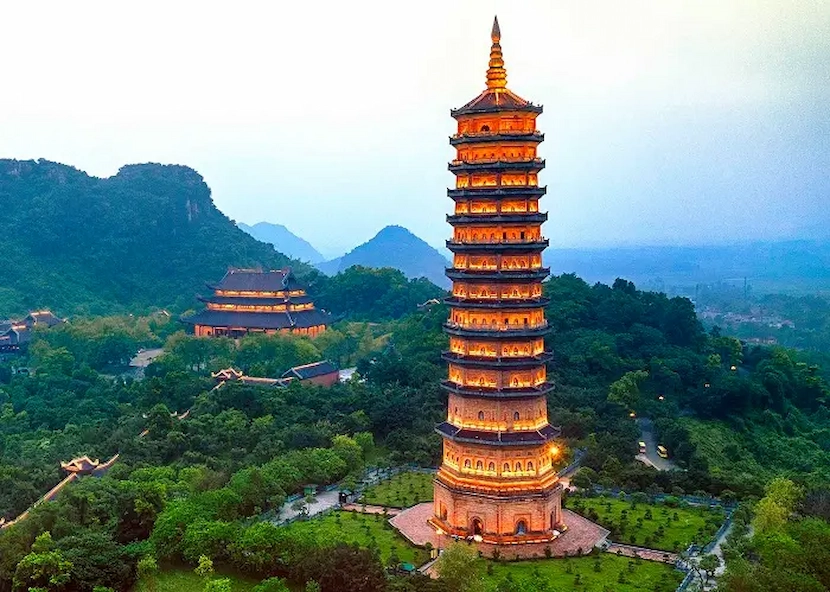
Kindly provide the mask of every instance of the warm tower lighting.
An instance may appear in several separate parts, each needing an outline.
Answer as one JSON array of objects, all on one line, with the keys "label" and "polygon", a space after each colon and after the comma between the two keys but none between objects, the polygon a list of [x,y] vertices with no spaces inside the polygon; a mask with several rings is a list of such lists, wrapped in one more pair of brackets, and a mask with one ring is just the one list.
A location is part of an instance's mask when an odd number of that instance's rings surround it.
[{"label": "warm tower lighting", "polygon": [[457,178],[448,195],[455,203],[455,212],[447,218],[454,230],[447,246],[453,253],[453,265],[446,273],[453,282],[452,296],[446,300],[452,310],[444,328],[450,336],[450,349],[442,355],[448,363],[448,378],[442,384],[449,393],[447,420],[435,428],[443,438],[443,461],[435,481],[433,526],[442,532],[497,544],[548,541],[562,532],[561,487],[554,464],[561,451],[553,442],[560,432],[548,423],[546,395],[553,387],[547,379],[546,364],[552,355],[544,350],[544,335],[548,332],[541,284],[550,271],[542,266],[542,253],[548,244],[540,229],[548,214],[539,211],[539,201],[547,189],[538,185],[538,173],[545,167],[536,150],[545,137],[536,129],[536,119],[543,109],[508,90],[498,20],[494,20],[485,91],[450,115],[457,121],[457,131],[449,140],[458,152],[448,168]]}]

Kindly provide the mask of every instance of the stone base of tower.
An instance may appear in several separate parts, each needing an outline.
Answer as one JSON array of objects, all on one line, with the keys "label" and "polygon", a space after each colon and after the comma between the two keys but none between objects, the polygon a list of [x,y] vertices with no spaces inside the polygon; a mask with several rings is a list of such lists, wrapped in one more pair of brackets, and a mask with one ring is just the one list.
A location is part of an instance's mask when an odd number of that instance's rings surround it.
[{"label": "stone base of tower", "polygon": [[497,545],[509,545],[548,542],[558,538],[568,527],[564,524],[561,502],[562,486],[558,483],[545,491],[509,496],[496,496],[454,489],[436,478],[435,482],[433,508],[434,514],[428,521],[434,527],[449,535],[464,538],[474,537],[475,541]]}]

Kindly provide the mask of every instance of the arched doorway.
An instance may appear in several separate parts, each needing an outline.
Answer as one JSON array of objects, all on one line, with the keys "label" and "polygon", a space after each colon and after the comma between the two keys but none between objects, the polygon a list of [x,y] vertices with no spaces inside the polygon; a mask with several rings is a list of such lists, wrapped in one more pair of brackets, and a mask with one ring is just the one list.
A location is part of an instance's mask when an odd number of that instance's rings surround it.
[{"label": "arched doorway", "polygon": [[472,535],[482,535],[484,531],[483,524],[482,520],[475,516],[471,521],[470,532],[471,530]]},{"label": "arched doorway", "polygon": [[519,520],[516,524],[515,533],[518,535],[523,535],[527,533],[527,523],[523,520]]}]

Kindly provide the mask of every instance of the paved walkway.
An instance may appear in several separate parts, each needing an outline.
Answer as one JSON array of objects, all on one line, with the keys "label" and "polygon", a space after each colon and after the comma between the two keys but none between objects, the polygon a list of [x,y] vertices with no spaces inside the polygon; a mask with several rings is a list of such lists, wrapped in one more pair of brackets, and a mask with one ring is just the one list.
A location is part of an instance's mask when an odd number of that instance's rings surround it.
[{"label": "paved walkway", "polygon": [[350,503],[342,506],[342,510],[367,514],[386,514],[389,516],[395,516],[401,513],[402,509],[373,505],[369,505]]},{"label": "paved walkway", "polygon": [[[560,537],[552,541],[541,543],[532,543],[497,547],[504,559],[525,559],[545,557],[545,549],[550,548],[551,556],[562,557],[569,555],[576,555],[580,549],[587,554],[594,546],[603,543],[609,531],[572,512],[563,508],[563,520],[568,528]],[[452,541],[452,537],[437,534],[435,529],[426,522],[433,514],[433,502],[426,502],[407,509],[391,519],[390,523],[408,540],[418,546],[423,546],[428,542],[436,549],[446,548]],[[484,543],[475,544],[485,557],[491,557],[496,545]]]},{"label": "paved walkway", "polygon": [[679,558],[677,554],[659,550],[622,544],[616,543],[611,543],[606,550],[608,553],[619,554],[628,557],[639,557],[646,560],[670,564],[674,564]]},{"label": "paved walkway", "polygon": [[[334,491],[322,492],[316,495],[313,503],[308,504],[308,516],[312,516],[318,514],[335,507],[339,505],[339,491],[335,490]],[[279,524],[297,517],[302,513],[292,507],[296,500],[283,504],[279,513],[273,522]]]}]

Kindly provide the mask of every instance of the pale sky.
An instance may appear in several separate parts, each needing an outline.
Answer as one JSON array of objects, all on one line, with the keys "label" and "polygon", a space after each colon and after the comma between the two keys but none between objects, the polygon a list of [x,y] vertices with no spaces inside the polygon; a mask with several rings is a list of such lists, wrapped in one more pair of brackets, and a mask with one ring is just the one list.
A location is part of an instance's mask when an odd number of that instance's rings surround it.
[{"label": "pale sky", "polygon": [[447,138],[455,129],[448,110],[463,105],[484,89],[493,14],[498,13],[510,89],[545,108],[538,125],[547,137],[539,152],[548,160],[541,181],[548,186],[546,234],[555,246],[706,243],[830,234],[830,0],[473,1],[363,2],[166,2],[14,2],[0,7],[0,157],[59,160],[98,176],[111,176],[124,164],[148,161],[189,165],[203,175],[219,208],[234,220],[280,222],[330,256],[355,247],[387,224],[401,224],[437,247],[451,234],[443,216],[452,206],[445,189],[454,181],[445,164],[454,157]]}]

